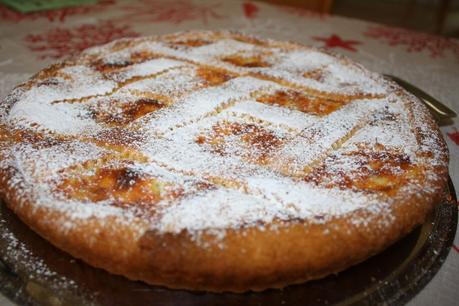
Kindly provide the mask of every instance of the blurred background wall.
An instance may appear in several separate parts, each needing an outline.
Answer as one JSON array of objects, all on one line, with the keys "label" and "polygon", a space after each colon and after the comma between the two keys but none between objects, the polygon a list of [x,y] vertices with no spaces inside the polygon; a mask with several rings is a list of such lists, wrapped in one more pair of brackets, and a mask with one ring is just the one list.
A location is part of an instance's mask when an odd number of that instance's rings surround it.
[{"label": "blurred background wall", "polygon": [[459,38],[459,0],[262,0],[262,1],[279,4],[295,6],[320,12],[329,13],[387,24],[390,25],[408,28],[414,30]]}]

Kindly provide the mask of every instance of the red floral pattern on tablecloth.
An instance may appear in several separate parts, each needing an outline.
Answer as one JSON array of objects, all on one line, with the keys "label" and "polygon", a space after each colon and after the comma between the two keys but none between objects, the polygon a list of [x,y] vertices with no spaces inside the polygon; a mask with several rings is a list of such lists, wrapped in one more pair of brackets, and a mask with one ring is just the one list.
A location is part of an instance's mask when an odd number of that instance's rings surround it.
[{"label": "red floral pattern on tablecloth", "polygon": [[176,1],[166,0],[140,0],[139,3],[133,4],[127,4],[121,7],[121,11],[126,12],[119,20],[131,22],[145,22],[150,23],[167,22],[173,24],[179,24],[183,22],[195,20],[200,20],[205,24],[207,24],[209,19],[221,19],[225,17],[217,13],[220,3],[195,3],[190,0],[180,0]]},{"label": "red floral pattern on tablecloth", "polygon": [[328,37],[320,37],[314,36],[313,39],[317,41],[321,41],[325,43],[324,47],[329,48],[340,48],[355,52],[357,49],[353,46],[361,44],[362,42],[354,40],[344,40],[339,36],[335,34],[332,34]]},{"label": "red floral pattern on tablecloth", "polygon": [[452,141],[457,145],[459,145],[459,131],[455,128],[454,127],[454,131],[450,133],[448,131],[447,134]]},{"label": "red floral pattern on tablecloth", "polygon": [[363,34],[367,37],[377,39],[391,46],[405,46],[408,52],[421,52],[428,51],[431,58],[442,57],[448,52],[459,58],[459,43],[457,40],[450,38],[445,38],[429,34],[416,32],[405,29],[380,25],[370,25]]},{"label": "red floral pattern on tablecloth", "polygon": [[56,27],[39,34],[30,34],[25,37],[25,42],[30,50],[39,53],[39,58],[53,58],[57,59],[66,57],[77,54],[89,47],[104,44],[116,39],[124,37],[135,37],[140,35],[129,27],[131,26],[115,24],[110,21],[102,21],[96,24],[85,24],[79,25],[73,28],[66,28]]},{"label": "red floral pattern on tablecloth", "polygon": [[243,8],[244,14],[248,19],[253,19],[257,17],[257,12],[258,14],[259,9],[257,5],[251,2],[246,2],[242,4]]},{"label": "red floral pattern on tablecloth", "polygon": [[64,22],[68,16],[81,15],[98,12],[105,10],[109,6],[115,4],[115,0],[99,0],[97,4],[68,7],[58,9],[28,13],[22,13],[9,8],[3,5],[0,5],[0,20],[13,22],[17,23],[26,20],[34,20],[43,19],[47,20],[51,22],[57,21],[58,22]]}]

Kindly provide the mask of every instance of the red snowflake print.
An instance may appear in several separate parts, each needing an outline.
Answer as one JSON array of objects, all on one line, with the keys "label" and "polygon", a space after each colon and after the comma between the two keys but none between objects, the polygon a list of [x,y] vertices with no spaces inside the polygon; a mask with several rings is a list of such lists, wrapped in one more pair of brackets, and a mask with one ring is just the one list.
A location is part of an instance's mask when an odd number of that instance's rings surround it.
[{"label": "red snowflake print", "polygon": [[247,3],[243,3],[243,5],[244,15],[249,19],[253,19],[257,17],[257,14],[259,10],[258,6],[253,3],[249,2],[245,2]]},{"label": "red snowflake print", "polygon": [[459,131],[455,128],[454,127],[454,131],[450,133],[447,133],[447,134],[452,141],[457,145],[459,145]]},{"label": "red snowflake print", "polygon": [[337,35],[335,34],[330,35],[332,36],[326,37],[313,37],[314,40],[321,41],[325,43],[325,47],[330,48],[342,48],[353,52],[358,51],[352,46],[357,45],[362,43],[360,41],[352,40],[344,40]]},{"label": "red snowflake print", "polygon": [[449,51],[459,58],[459,42],[453,39],[441,37],[424,33],[416,32],[404,29],[386,26],[369,26],[367,30],[363,34],[368,37],[381,40],[391,46],[405,46],[408,52],[419,52],[428,51],[432,58],[443,57],[446,51]]},{"label": "red snowflake print", "polygon": [[68,16],[78,15],[82,15],[90,13],[99,12],[105,10],[109,6],[114,4],[116,0],[100,0],[97,4],[91,5],[87,5],[77,6],[51,10],[34,12],[30,13],[22,13],[9,8],[3,5],[0,5],[0,20],[8,21],[17,23],[22,21],[27,20],[31,21],[39,19],[46,19],[51,22],[57,21],[63,23]]},{"label": "red snowflake print", "polygon": [[96,24],[85,24],[69,29],[58,27],[53,28],[42,34],[29,34],[24,38],[30,50],[40,53],[40,58],[62,58],[78,54],[86,48],[107,43],[113,40],[124,37],[134,37],[139,36],[139,33],[132,31],[129,26],[114,25],[111,21],[103,21]]},{"label": "red snowflake print", "polygon": [[329,16],[327,13],[323,13],[305,9],[300,7],[281,5],[275,5],[274,3],[274,6],[282,11],[291,15],[292,15],[300,17],[310,17],[323,19]]},{"label": "red snowflake print", "polygon": [[216,12],[220,5],[221,4],[208,4],[202,3],[196,4],[189,0],[169,1],[171,0],[140,0],[140,4],[131,4],[127,5],[122,8],[127,13],[120,18],[123,20],[129,20],[135,22],[147,22],[151,23],[164,22],[175,24],[179,24],[186,21],[197,20],[202,20],[203,24],[207,24],[210,18],[219,19],[224,17]]}]

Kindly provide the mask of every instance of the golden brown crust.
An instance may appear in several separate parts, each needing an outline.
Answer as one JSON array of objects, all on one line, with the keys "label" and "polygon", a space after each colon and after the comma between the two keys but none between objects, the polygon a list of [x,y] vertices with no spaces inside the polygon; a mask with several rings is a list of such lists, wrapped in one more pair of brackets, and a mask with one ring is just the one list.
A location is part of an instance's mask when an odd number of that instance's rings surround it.
[{"label": "golden brown crust", "polygon": [[[362,261],[384,249],[422,223],[435,205],[441,201],[448,177],[447,166],[447,149],[437,125],[417,100],[400,90],[399,96],[407,100],[415,134],[420,145],[419,158],[431,158],[429,148],[438,150],[436,165],[413,165],[421,173],[406,179],[406,185],[382,194],[382,196],[390,195],[390,216],[380,211],[376,213],[363,208],[322,220],[300,219],[276,220],[262,226],[255,224],[226,229],[223,239],[216,239],[214,231],[204,231],[197,237],[188,231],[166,232],[151,227],[146,219],[136,217],[127,222],[120,216],[94,217],[75,219],[67,212],[48,206],[37,206],[31,194],[24,194],[20,184],[27,184],[28,180],[18,168],[10,166],[0,170],[0,188],[7,204],[25,223],[57,247],[92,265],[129,278],[167,287],[194,290],[243,292],[249,290],[259,291],[269,288],[279,288],[336,273]],[[220,70],[210,76],[204,73],[204,77],[211,85],[218,85],[233,78],[233,74]],[[108,141],[100,145],[122,155],[124,159],[134,159],[132,154],[127,153],[129,144],[112,144]],[[206,41],[192,34],[181,34],[162,37],[166,41],[180,37],[184,39],[189,35],[194,38],[186,43],[195,47],[206,45]],[[233,33],[233,38],[259,45],[268,44],[276,46],[277,42],[264,41]],[[111,44],[112,51],[130,47],[131,40],[122,40]],[[11,146],[12,136],[6,131],[2,136],[2,146]],[[422,147],[426,129],[431,133],[429,140],[436,143]],[[266,63],[245,60],[244,65],[265,67]],[[36,75],[37,80],[55,71],[51,68]],[[342,95],[330,94],[326,98],[347,101]],[[29,141],[44,146],[46,141],[40,138]],[[297,44],[281,44],[286,48],[299,48]],[[232,57],[225,59],[233,63],[241,59]],[[71,221],[72,226],[64,229],[61,225]],[[25,141],[17,135],[14,141]],[[139,113],[134,110],[134,120]],[[89,199],[99,201],[98,197]]]},{"label": "golden brown crust", "polygon": [[[30,203],[20,203],[15,199],[14,190],[8,190],[5,194],[6,203],[27,224],[42,236],[59,248],[88,263],[116,274],[124,275],[133,280],[142,280],[155,285],[161,285],[172,288],[224,292],[262,291],[268,288],[279,288],[336,273],[362,261],[384,249],[411,231],[415,226],[422,224],[435,205],[441,201],[448,176],[446,169],[442,169],[431,196],[420,198],[415,193],[399,202],[394,207],[392,225],[381,227],[378,217],[370,216],[372,220],[366,226],[354,225],[352,220],[358,218],[359,212],[321,224],[313,224],[299,221],[287,222],[261,230],[255,227],[227,232],[224,247],[220,248],[216,243],[203,249],[185,232],[178,234],[160,234],[149,230],[137,241],[131,227],[113,220],[109,227],[106,222],[100,223],[97,219],[83,220],[73,229],[65,233],[55,227],[60,218],[66,218],[65,214],[44,209],[37,209]],[[433,131],[437,131],[434,123],[430,122]],[[5,180],[1,181],[1,187],[6,188]],[[213,236],[202,237],[211,241]]]},{"label": "golden brown crust", "polygon": [[[115,219],[109,228],[95,220],[83,220],[74,230],[64,233],[57,228],[51,220],[59,221],[64,215],[44,209],[36,209],[30,204],[15,205],[14,199],[6,196],[7,205],[14,210],[24,222],[56,246],[94,266],[99,267],[116,274],[124,275],[134,280],[142,280],[155,285],[162,285],[177,289],[190,289],[194,290],[243,292],[248,290],[259,291],[269,288],[279,288],[336,273],[364,260],[384,249],[422,223],[433,208],[433,203],[439,203],[442,199],[442,190],[440,181],[434,197],[420,199],[415,195],[394,207],[393,226],[381,228],[376,219],[365,227],[353,225],[352,220],[356,215],[341,218],[322,224],[309,224],[301,222],[290,222],[273,229],[248,228],[248,229],[227,232],[224,249],[215,244],[207,248],[200,247],[184,232],[177,235],[169,234],[160,234],[148,231],[136,242],[130,227],[123,224],[117,224]],[[444,173],[444,183],[448,176]],[[97,236],[93,235],[99,228]]]}]

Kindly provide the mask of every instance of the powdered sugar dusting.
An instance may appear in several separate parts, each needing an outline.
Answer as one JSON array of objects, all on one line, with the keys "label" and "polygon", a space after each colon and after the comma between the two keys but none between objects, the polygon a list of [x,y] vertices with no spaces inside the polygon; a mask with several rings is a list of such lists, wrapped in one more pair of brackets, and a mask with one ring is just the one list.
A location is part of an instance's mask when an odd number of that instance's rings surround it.
[{"label": "powdered sugar dusting", "polygon": [[[178,233],[184,230],[196,236],[205,231],[224,233],[226,229],[270,224],[274,221],[304,220],[321,223],[361,210],[384,217],[379,221],[390,225],[392,199],[387,188],[396,194],[399,189],[387,183],[387,174],[398,180],[410,174],[409,169],[426,164],[442,165],[442,139],[430,134],[421,121],[429,120],[425,110],[382,78],[347,59],[298,45],[259,40],[226,32],[191,33],[168,36],[123,40],[89,50],[78,58],[40,74],[8,96],[1,106],[9,113],[1,119],[6,141],[0,148],[2,171],[15,171],[8,184],[18,190],[18,197],[35,205],[63,212],[66,218],[61,227],[63,231],[72,229],[79,220],[116,218],[131,225],[135,219],[147,225],[138,227],[138,237],[148,228],[163,232]],[[364,226],[368,219],[353,219],[354,224]],[[377,161],[393,160],[382,167]],[[280,94],[280,98],[262,99]],[[432,156],[418,152],[435,152]],[[302,95],[289,95],[292,90]]]},{"label": "powdered sugar dusting", "polygon": [[268,105],[250,100],[242,101],[229,108],[228,107],[228,112],[232,112],[235,116],[248,116],[274,124],[276,126],[285,126],[299,131],[304,129],[308,126],[318,121],[317,116],[311,115],[298,111],[274,105]]},{"label": "powdered sugar dusting", "polygon": [[169,69],[178,67],[186,65],[185,63],[177,61],[165,59],[153,59],[153,60],[131,65],[124,69],[121,69],[120,71],[113,75],[114,80],[119,82],[123,82],[130,79],[134,77],[141,77],[154,74]]}]

